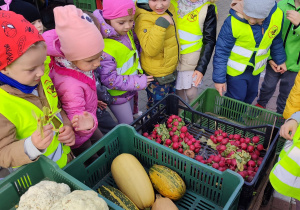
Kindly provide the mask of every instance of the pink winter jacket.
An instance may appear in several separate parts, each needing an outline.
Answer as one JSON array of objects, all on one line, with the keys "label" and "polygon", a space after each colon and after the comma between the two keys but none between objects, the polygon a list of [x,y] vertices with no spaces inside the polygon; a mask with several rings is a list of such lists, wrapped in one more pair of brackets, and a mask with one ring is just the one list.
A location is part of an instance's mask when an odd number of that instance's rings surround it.
[{"label": "pink winter jacket", "polygon": [[59,97],[62,103],[62,107],[65,111],[69,119],[72,120],[74,115],[81,114],[85,111],[90,113],[94,119],[94,127],[89,130],[79,131],[75,131],[75,145],[70,148],[74,149],[79,147],[91,137],[98,126],[98,123],[96,115],[97,104],[97,100],[96,83],[95,78],[92,79],[82,73],[75,70],[70,69],[63,67],[58,66],[55,62],[54,57],[64,57],[63,53],[60,50],[60,45],[58,37],[55,30],[51,30],[44,33],[43,36],[46,42],[47,46],[47,54],[51,56],[50,71],[50,75]]}]

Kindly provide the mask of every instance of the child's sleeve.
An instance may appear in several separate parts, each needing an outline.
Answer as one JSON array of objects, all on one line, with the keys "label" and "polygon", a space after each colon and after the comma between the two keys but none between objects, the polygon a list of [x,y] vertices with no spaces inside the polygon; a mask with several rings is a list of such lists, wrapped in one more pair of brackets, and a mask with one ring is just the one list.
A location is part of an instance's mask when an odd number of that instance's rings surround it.
[{"label": "child's sleeve", "polygon": [[290,93],[286,102],[286,105],[283,113],[283,117],[286,119],[290,118],[293,114],[300,111],[300,72],[299,72],[296,77],[294,86],[290,92]]},{"label": "child's sleeve", "polygon": [[135,75],[118,75],[116,68],[117,68],[115,60],[112,56],[104,52],[103,53],[103,59],[101,62],[101,66],[99,71],[102,84],[106,86],[109,89],[115,89],[125,91],[136,91],[145,89],[147,86],[147,78],[145,74]]},{"label": "child's sleeve", "polygon": [[203,28],[203,45],[201,51],[200,57],[197,64],[196,69],[204,75],[207,69],[207,67],[209,63],[216,43],[216,36],[217,18],[214,5],[210,5],[208,8],[207,12],[207,16],[206,16]]},{"label": "child's sleeve", "polygon": [[270,47],[270,53],[272,58],[277,65],[279,65],[283,64],[286,60],[286,55],[285,50],[283,45],[282,34],[283,25],[284,21],[284,17],[283,17],[281,30],[277,36],[274,39]]},{"label": "child's sleeve", "polygon": [[[36,157],[31,160],[29,157],[25,152],[25,138],[24,140],[20,140],[16,139],[16,127],[6,118],[1,114],[0,115],[0,126],[1,130],[0,135],[0,166],[6,168],[20,166],[33,162],[34,159],[36,160]],[[35,155],[37,154],[33,154],[33,156]]]},{"label": "child's sleeve", "polygon": [[234,45],[236,40],[233,36],[232,31],[231,20],[231,16],[230,16],[228,17],[227,17],[222,27],[217,40],[214,58],[213,59],[213,81],[216,83],[225,83],[226,81],[227,67],[227,63],[232,49]]},{"label": "child's sleeve", "polygon": [[136,20],[135,21],[135,32],[140,42],[141,47],[142,49],[148,56],[153,57],[157,55],[163,50],[164,46],[166,31],[170,24],[165,18],[161,17],[158,18],[154,24],[151,20],[150,20],[143,18],[145,16],[138,16]]}]

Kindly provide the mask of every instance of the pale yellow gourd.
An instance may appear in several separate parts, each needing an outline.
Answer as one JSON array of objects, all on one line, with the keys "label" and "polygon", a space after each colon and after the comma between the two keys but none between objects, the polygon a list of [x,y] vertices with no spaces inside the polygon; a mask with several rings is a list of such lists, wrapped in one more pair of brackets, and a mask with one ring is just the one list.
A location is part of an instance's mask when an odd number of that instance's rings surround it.
[{"label": "pale yellow gourd", "polygon": [[153,205],[155,198],[154,190],[151,183],[150,179],[147,174],[145,170],[139,161],[131,154],[123,153],[115,158],[112,163],[111,168],[111,172],[114,179],[119,189],[140,209],[144,209]]}]

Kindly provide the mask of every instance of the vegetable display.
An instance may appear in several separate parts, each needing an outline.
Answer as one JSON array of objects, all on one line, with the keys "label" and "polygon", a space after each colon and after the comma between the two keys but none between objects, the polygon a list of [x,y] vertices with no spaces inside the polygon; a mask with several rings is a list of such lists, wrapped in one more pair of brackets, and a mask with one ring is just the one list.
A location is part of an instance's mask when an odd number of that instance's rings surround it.
[{"label": "vegetable display", "polygon": [[149,207],[153,205],[155,199],[154,194],[154,190],[152,186],[151,182],[145,170],[139,161],[133,155],[124,153],[115,158],[112,163],[111,168],[111,172],[114,179],[118,187],[130,200],[134,202],[139,209],[143,209]]},{"label": "vegetable display", "polygon": [[162,197],[161,195],[157,194],[156,197],[156,199],[151,209],[152,210],[178,210],[177,206],[173,203],[171,199]]}]

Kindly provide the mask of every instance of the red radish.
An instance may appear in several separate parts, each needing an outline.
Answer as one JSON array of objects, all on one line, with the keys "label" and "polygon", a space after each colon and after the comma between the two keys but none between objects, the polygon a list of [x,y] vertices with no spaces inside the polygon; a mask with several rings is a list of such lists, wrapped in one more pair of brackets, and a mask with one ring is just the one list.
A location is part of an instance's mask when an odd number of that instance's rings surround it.
[{"label": "red radish", "polygon": [[182,133],[186,133],[188,129],[187,128],[186,126],[182,126],[180,130]]},{"label": "red radish", "polygon": [[178,122],[182,122],[182,119],[180,118],[178,118]]},{"label": "red radish", "polygon": [[170,118],[172,119],[176,119],[178,117],[175,115],[171,115]]},{"label": "red radish", "polygon": [[[249,160],[247,164],[248,164],[248,166],[255,167],[256,163],[252,160]],[[249,171],[249,167],[248,168]]]},{"label": "red radish", "polygon": [[214,133],[215,136],[218,136],[220,134],[219,130],[216,130]]},{"label": "red radish", "polygon": [[199,148],[200,150],[201,146],[199,142],[197,142],[194,144],[195,148]]},{"label": "red radish", "polygon": [[244,171],[247,170],[248,166],[247,168],[247,165],[244,165]]},{"label": "red radish", "polygon": [[248,144],[251,142],[251,139],[247,137],[245,139],[245,143]]},{"label": "red radish", "polygon": [[233,166],[237,166],[236,159],[231,159],[231,165]]},{"label": "red radish", "polygon": [[172,146],[174,150],[177,150],[179,147],[179,143],[178,142],[174,142]]},{"label": "red radish", "polygon": [[169,146],[172,142],[170,139],[166,139],[165,144]]},{"label": "red radish", "polygon": [[217,144],[217,142],[218,144],[217,139],[214,139],[212,140],[214,144]]},{"label": "red radish", "polygon": [[262,162],[261,160],[257,160],[257,165],[260,166]]},{"label": "red radish", "polygon": [[234,134],[234,137],[233,138],[238,141],[241,137],[241,135],[239,134]]},{"label": "red radish", "polygon": [[231,165],[229,168],[230,170],[235,171],[236,167]]},{"label": "red radish", "polygon": [[226,159],[226,164],[231,165],[231,159]]},{"label": "red radish", "polygon": [[172,128],[174,126],[171,124],[167,124],[167,128]]},{"label": "red radish", "polygon": [[238,146],[240,145],[240,141],[235,141],[235,146],[239,147]]},{"label": "red radish", "polygon": [[172,129],[173,132],[177,131],[177,127],[175,125]]},{"label": "red radish", "polygon": [[226,145],[228,142],[229,141],[228,138],[226,138],[222,140],[221,143],[221,144]]},{"label": "red radish", "polygon": [[195,148],[194,152],[197,153],[199,153],[200,149],[201,148]]},{"label": "red radish", "polygon": [[157,124],[153,127],[161,127],[159,126],[161,125]]},{"label": "red radish", "polygon": [[255,167],[254,170],[256,173],[258,171],[259,167]]},{"label": "red radish", "polygon": [[181,133],[180,136],[181,139],[184,139],[185,135],[185,133]]},{"label": "red radish", "polygon": [[218,130],[221,135],[223,132],[223,130],[219,129]]},{"label": "red radish", "polygon": [[186,133],[186,137],[187,135],[189,139],[192,139],[193,137],[193,135],[189,134],[188,136]]},{"label": "red radish", "polygon": [[255,150],[254,153],[258,156],[260,156],[260,154],[259,150]]},{"label": "red radish", "polygon": [[212,158],[212,159],[216,156],[214,155],[210,155],[209,159],[210,158]]},{"label": "red radish", "polygon": [[173,136],[174,134],[173,130],[172,132],[171,130],[169,133],[170,136]]},{"label": "red radish", "polygon": [[179,141],[179,137],[177,135],[173,135],[172,138],[173,143],[174,142],[178,142]]},{"label": "red radish", "polygon": [[224,167],[219,167],[218,171],[219,170],[222,171],[222,172],[226,170],[226,168]]},{"label": "red radish", "polygon": [[238,171],[238,175],[239,173],[244,179],[246,177],[246,173],[245,175],[244,171]]},{"label": "red radish", "polygon": [[253,160],[257,160],[258,158],[258,157],[255,153],[251,155],[251,159]]},{"label": "red radish", "polygon": [[212,163],[213,159],[211,158],[210,157],[207,161],[207,163]]},{"label": "red radish", "polygon": [[262,144],[258,144],[257,146],[257,150],[261,151],[261,150],[265,149],[264,148]]},{"label": "red radish", "polygon": [[160,144],[161,144],[162,140],[159,138],[155,140],[157,141],[156,142]]},{"label": "red radish", "polygon": [[246,150],[247,148],[247,144],[245,143],[241,143],[240,147],[241,145],[241,149]]},{"label": "red radish", "polygon": [[252,176],[248,176],[246,179],[247,182],[251,182],[252,181],[254,177]]},{"label": "red radish", "polygon": [[182,154],[183,152],[183,148],[179,148],[178,151],[178,152]]},{"label": "red radish", "polygon": [[217,136],[216,140],[217,138],[217,142],[221,142],[223,140],[223,136]]},{"label": "red radish", "polygon": [[195,146],[193,145],[191,145],[189,146],[190,150],[194,151],[195,150]]},{"label": "red radish", "polygon": [[189,144],[189,146],[193,144],[191,140],[190,139],[187,143],[188,146]]},{"label": "red radish", "polygon": [[221,145],[220,147],[220,151],[222,151],[226,150],[226,146],[225,145]]},{"label": "red radish", "polygon": [[234,135],[232,134],[230,134],[229,137],[230,140],[233,139]]},{"label": "red radish", "polygon": [[244,138],[240,138],[240,142],[243,143],[245,143],[245,139]]},{"label": "red radish", "polygon": [[222,135],[225,139],[227,137],[227,133],[223,132]]},{"label": "red radish", "polygon": [[208,163],[204,160],[199,161],[204,164]]},{"label": "red radish", "polygon": [[219,164],[220,167],[224,167],[225,166],[225,162],[224,161],[220,161]]},{"label": "red radish", "polygon": [[224,161],[225,163],[225,158],[223,157],[221,157],[221,161]]},{"label": "red radish", "polygon": [[193,138],[190,140],[194,143],[197,141],[195,140],[197,139]]},{"label": "red radish", "polygon": [[218,161],[219,163],[221,158],[219,156],[215,156],[213,159],[213,161],[218,163]]},{"label": "red radish", "polygon": [[247,147],[247,151],[251,153],[252,152],[254,151],[254,146],[250,145]]},{"label": "red radish", "polygon": [[229,154],[230,156],[236,153],[233,151],[232,150]]},{"label": "red radish", "polygon": [[216,150],[220,150],[220,146],[222,145],[217,145],[216,148]]},{"label": "red radish", "polygon": [[172,123],[172,119],[169,118],[167,121],[168,124]]},{"label": "red radish", "polygon": [[186,144],[189,140],[189,138],[185,137],[184,140],[184,141]]},{"label": "red radish", "polygon": [[198,154],[195,158],[196,160],[200,162],[202,159],[203,161],[203,157],[199,155]]},{"label": "red radish", "polygon": [[252,142],[256,144],[257,143],[259,142],[259,137],[257,136],[255,136],[252,138]]},{"label": "red radish", "polygon": [[259,157],[258,160],[263,161],[263,157]]},{"label": "red radish", "polygon": [[213,162],[212,167],[216,169],[219,168],[219,164],[218,163],[214,163]]},{"label": "red radish", "polygon": [[172,124],[175,126],[178,126],[179,122],[178,124],[178,121],[176,121]]},{"label": "red radish", "polygon": [[150,136],[155,139],[157,137],[155,133],[152,133]]},{"label": "red radish", "polygon": [[242,149],[238,149],[237,152],[242,152]]},{"label": "red radish", "polygon": [[235,141],[230,141],[228,142],[232,145],[235,145]]},{"label": "red radish", "polygon": [[216,136],[212,135],[210,137],[211,140],[215,139],[215,137]]}]

